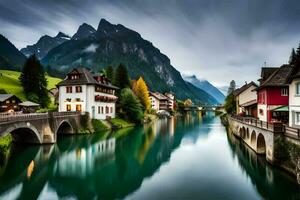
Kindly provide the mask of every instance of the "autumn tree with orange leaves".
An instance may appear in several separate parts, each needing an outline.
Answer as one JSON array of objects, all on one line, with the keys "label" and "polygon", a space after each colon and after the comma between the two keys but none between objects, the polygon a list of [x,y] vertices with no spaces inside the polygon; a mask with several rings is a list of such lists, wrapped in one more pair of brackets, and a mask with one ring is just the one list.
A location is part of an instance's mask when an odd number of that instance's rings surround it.
[{"label": "autumn tree with orange leaves", "polygon": [[149,91],[146,83],[141,76],[139,79],[132,84],[132,89],[134,93],[138,98],[143,106],[144,110],[148,111],[150,109],[151,105],[150,99],[149,96]]}]

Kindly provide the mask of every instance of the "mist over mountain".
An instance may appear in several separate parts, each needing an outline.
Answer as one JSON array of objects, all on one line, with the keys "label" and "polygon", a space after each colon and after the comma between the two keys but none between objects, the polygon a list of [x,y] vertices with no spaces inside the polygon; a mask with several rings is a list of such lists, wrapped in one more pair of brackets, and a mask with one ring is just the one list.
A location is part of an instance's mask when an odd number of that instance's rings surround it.
[{"label": "mist over mountain", "polygon": [[224,102],[225,98],[224,94],[217,88],[211,84],[211,83],[206,80],[201,80],[199,79],[194,75],[191,76],[183,75],[184,80],[191,83],[192,84],[198,88],[203,90],[205,91],[212,96],[220,103],[222,104]]}]

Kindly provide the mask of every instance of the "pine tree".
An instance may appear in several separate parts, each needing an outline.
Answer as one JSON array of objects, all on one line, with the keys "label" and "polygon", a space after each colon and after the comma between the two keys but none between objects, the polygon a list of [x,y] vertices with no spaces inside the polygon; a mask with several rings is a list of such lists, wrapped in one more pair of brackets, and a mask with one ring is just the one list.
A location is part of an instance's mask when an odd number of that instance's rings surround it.
[{"label": "pine tree", "polygon": [[114,79],[114,84],[121,89],[126,88],[130,88],[130,81],[127,69],[123,64],[120,64],[116,70],[116,73]]},{"label": "pine tree", "polygon": [[[295,51],[293,47],[292,50],[289,60],[289,64],[291,65],[295,65],[295,63],[296,65],[297,55]],[[298,50],[297,51],[298,53]]]},{"label": "pine tree", "polygon": [[120,105],[124,113],[124,117],[125,115],[130,121],[137,122],[141,122],[141,121],[143,117],[142,105],[140,103],[138,99],[133,93],[131,89],[127,88],[126,88],[121,91],[121,96]]},{"label": "pine tree", "polygon": [[114,79],[114,70],[112,66],[108,66],[106,69],[106,77],[111,81],[115,80]]},{"label": "pine tree", "polygon": [[230,114],[235,114],[236,112],[236,103],[234,94],[232,92],[226,97],[224,107],[227,113]]},{"label": "pine tree", "polygon": [[39,103],[42,107],[46,107],[49,103],[50,99],[48,95],[47,84],[47,80],[45,76],[45,72],[42,65],[41,65],[39,61],[36,57],[35,55],[31,55],[26,61],[22,70],[21,74],[19,78],[24,90],[26,97],[30,100]]},{"label": "pine tree", "polygon": [[140,101],[143,106],[144,110],[149,110],[151,106],[151,104],[149,96],[149,91],[147,86],[145,82],[142,77],[140,77],[133,86],[133,91],[137,97],[138,97]]}]

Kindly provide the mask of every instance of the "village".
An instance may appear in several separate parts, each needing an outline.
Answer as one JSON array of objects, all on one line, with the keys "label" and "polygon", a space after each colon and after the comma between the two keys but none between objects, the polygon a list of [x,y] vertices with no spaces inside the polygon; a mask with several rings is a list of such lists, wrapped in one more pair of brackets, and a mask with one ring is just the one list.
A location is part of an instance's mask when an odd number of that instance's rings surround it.
[{"label": "village", "polygon": [[267,161],[272,164],[279,166],[296,176],[300,184],[299,164],[300,128],[300,69],[297,62],[299,62],[293,49],[290,64],[285,64],[279,67],[263,67],[261,70],[261,76],[258,78],[259,84],[256,84],[255,81],[247,82],[241,87],[234,90],[227,96],[227,113],[228,113],[227,122],[234,135],[238,137],[248,146],[258,154],[265,155]]},{"label": "village", "polygon": [[[74,68],[71,72],[67,74],[65,79],[57,84],[57,87],[49,91],[49,95],[53,98],[58,107],[58,112],[89,112],[94,120],[95,119],[104,120],[110,118],[115,118],[117,109],[116,106],[116,102],[118,98],[115,93],[119,88],[113,85],[104,75],[98,74],[93,74],[93,72],[85,68]],[[41,106],[37,103],[26,101],[22,102],[15,94],[0,94],[0,113],[4,114],[13,115],[25,113],[35,113]],[[158,92],[149,92],[148,98],[151,103],[151,108],[158,113],[165,111],[168,112],[172,112],[176,107],[176,101],[173,93],[169,92],[169,93],[162,94]]]}]

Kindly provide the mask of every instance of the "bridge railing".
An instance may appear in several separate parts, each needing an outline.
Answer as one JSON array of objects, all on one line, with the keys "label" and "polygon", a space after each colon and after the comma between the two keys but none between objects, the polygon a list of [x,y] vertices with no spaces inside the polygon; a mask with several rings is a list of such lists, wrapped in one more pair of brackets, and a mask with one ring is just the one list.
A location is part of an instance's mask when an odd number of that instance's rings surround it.
[{"label": "bridge railing", "polygon": [[32,113],[28,114],[18,113],[11,113],[9,114],[1,114],[0,117],[0,123],[8,122],[25,121],[31,120],[42,119],[48,118],[48,113]]},{"label": "bridge railing", "polygon": [[82,113],[80,112],[73,111],[69,111],[67,112],[52,112],[53,116],[63,116],[61,117],[66,116],[70,116],[79,115]]},{"label": "bridge railing", "polygon": [[284,127],[285,129],[284,134],[289,137],[293,137],[292,138],[300,140],[300,129],[290,127],[286,125]]},{"label": "bridge railing", "polygon": [[231,117],[231,118],[245,124],[251,125],[262,129],[271,131],[275,133],[283,133],[285,130],[285,128],[282,123],[270,123],[259,120],[255,118],[250,117],[232,116]]}]

